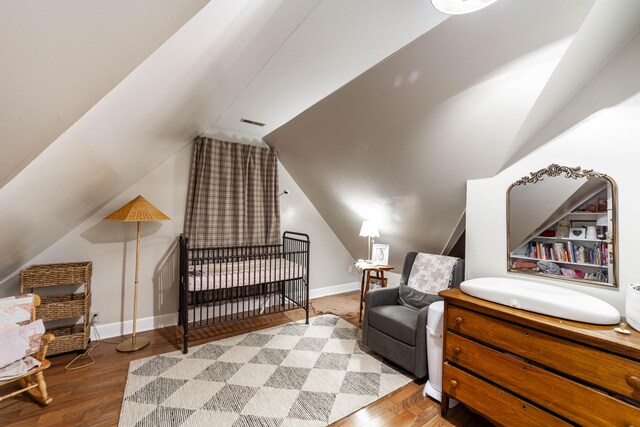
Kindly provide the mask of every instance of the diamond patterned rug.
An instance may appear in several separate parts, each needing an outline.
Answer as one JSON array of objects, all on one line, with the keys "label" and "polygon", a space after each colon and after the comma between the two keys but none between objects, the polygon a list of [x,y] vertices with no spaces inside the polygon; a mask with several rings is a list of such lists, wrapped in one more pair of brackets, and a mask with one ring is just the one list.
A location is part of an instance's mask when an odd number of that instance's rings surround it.
[{"label": "diamond patterned rug", "polygon": [[130,363],[119,425],[140,427],[153,426],[289,426],[304,427],[326,426],[412,381],[410,374],[388,365],[378,356],[360,343],[360,329],[336,316],[324,315],[310,319],[310,325],[305,325],[303,321],[233,337],[194,347],[185,355],[178,351],[134,361]]}]

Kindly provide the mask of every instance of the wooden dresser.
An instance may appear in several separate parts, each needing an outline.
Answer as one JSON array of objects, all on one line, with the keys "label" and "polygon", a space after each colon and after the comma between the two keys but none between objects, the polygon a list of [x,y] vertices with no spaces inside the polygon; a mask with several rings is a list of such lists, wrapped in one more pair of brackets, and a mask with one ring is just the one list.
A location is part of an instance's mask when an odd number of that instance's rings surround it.
[{"label": "wooden dresser", "polygon": [[632,335],[622,335],[613,331],[614,326],[592,325],[560,319],[511,308],[466,295],[458,289],[439,292],[445,299],[442,413],[446,415],[449,397],[453,397],[498,425],[513,426],[547,426],[566,425],[640,427],[640,332],[631,329]]}]

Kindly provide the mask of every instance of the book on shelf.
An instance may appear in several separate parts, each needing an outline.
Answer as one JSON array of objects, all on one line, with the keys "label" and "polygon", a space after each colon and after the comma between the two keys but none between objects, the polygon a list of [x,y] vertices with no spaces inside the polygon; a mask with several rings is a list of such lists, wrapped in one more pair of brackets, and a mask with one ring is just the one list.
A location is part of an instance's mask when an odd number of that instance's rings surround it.
[{"label": "book on shelf", "polygon": [[572,241],[568,241],[567,244],[567,251],[569,255],[569,262],[574,262],[575,264],[575,254],[574,250],[573,243]]},{"label": "book on shelf", "polygon": [[608,244],[605,242],[593,246],[581,245],[571,241],[563,242],[547,243],[534,240],[530,242],[526,252],[526,256],[532,258],[547,261],[566,262],[604,266],[608,266]]}]

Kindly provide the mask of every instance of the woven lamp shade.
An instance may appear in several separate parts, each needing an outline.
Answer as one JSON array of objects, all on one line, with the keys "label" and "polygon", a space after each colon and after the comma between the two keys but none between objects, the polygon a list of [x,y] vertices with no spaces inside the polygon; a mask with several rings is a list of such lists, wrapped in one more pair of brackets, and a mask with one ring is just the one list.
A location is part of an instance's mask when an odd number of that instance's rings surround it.
[{"label": "woven lamp shade", "polygon": [[109,215],[104,219],[111,221],[135,222],[158,221],[170,220],[170,218],[159,210],[149,202],[141,196],[137,196],[137,197]]}]

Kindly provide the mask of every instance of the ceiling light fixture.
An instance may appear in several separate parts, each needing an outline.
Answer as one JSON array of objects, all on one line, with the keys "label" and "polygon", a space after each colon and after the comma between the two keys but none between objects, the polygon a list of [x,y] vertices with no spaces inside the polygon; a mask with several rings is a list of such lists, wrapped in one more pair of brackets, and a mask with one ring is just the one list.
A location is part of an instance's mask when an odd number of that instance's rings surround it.
[{"label": "ceiling light fixture", "polygon": [[457,15],[471,13],[487,7],[498,0],[431,0],[432,5],[440,12],[451,15]]}]

